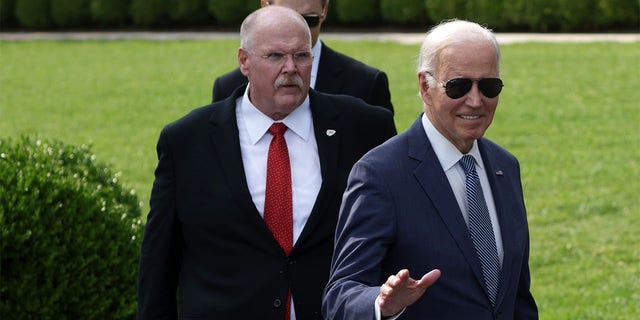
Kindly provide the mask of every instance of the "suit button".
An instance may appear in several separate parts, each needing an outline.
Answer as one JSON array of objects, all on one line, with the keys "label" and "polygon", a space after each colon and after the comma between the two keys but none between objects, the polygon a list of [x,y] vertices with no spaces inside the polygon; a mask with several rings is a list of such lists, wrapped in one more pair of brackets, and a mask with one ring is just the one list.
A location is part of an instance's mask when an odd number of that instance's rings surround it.
[{"label": "suit button", "polygon": [[281,307],[282,303],[280,299],[276,299],[273,301],[273,305],[276,309],[277,308]]}]

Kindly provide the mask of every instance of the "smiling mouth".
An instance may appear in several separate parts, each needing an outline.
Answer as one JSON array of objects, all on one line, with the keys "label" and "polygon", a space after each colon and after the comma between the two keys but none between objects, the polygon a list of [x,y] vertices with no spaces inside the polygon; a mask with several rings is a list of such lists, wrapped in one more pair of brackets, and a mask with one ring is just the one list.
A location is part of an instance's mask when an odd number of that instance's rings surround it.
[{"label": "smiling mouth", "polygon": [[465,115],[459,115],[459,117],[465,120],[475,120],[480,118],[482,116],[476,115],[469,116]]}]

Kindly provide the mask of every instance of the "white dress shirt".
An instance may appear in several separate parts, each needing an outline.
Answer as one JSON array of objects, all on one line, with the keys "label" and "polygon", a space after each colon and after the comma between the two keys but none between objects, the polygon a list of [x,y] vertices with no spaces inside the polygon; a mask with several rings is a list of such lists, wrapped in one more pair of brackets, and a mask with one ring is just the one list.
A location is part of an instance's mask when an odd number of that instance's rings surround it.
[{"label": "white dress shirt", "polygon": [[[308,95],[304,102],[282,121],[288,128],[284,135],[287,145],[290,160],[292,187],[293,230],[293,240],[294,246],[302,231],[314,206],[322,181],[318,151],[308,97]],[[244,95],[236,100],[236,113],[242,159],[248,186],[252,199],[261,216],[264,217],[264,208],[266,185],[266,176],[268,152],[272,136],[267,130],[275,121],[257,109],[248,99],[248,85]],[[295,313],[293,301],[291,301],[291,320],[295,320]]]},{"label": "white dress shirt", "polygon": [[[459,161],[464,155],[448,140],[436,129],[424,113],[421,120],[428,138],[445,173],[456,198],[464,219],[468,227],[468,211],[466,197],[466,175]],[[476,164],[476,169],[480,182],[489,213],[496,242],[499,260],[502,265],[503,257],[503,247],[501,233],[492,192],[482,158],[479,151],[477,141],[476,140],[468,154],[474,157]]]}]

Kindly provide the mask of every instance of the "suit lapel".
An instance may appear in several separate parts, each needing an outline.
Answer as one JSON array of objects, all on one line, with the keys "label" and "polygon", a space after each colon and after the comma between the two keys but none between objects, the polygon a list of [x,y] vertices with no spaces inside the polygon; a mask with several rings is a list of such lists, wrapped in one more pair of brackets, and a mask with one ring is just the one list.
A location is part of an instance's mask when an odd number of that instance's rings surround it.
[{"label": "suit lapel", "polygon": [[485,288],[484,281],[479,258],[478,258],[471,240],[468,229],[447,178],[421,124],[421,117],[419,117],[409,129],[409,135],[408,139],[409,143],[409,157],[419,161],[414,172],[416,178],[431,201],[453,239],[454,239],[480,285]]},{"label": "suit lapel", "polygon": [[222,170],[225,175],[227,183],[235,200],[242,209],[242,211],[250,213],[255,217],[257,222],[263,223],[259,213],[254,204],[247,186],[240,147],[239,137],[235,112],[235,101],[238,96],[244,93],[246,85],[234,92],[232,96],[216,104],[210,118],[210,125],[209,135]]}]

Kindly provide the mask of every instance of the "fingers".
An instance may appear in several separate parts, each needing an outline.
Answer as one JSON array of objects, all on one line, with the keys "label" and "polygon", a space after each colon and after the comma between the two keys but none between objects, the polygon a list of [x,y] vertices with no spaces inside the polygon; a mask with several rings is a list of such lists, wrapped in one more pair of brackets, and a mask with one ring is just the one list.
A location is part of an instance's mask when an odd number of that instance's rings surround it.
[{"label": "fingers", "polygon": [[383,316],[387,316],[395,314],[413,303],[423,295],[427,288],[437,281],[440,276],[440,270],[435,269],[424,275],[418,280],[411,279],[408,269],[402,269],[397,274],[389,276],[386,282],[381,285],[379,294],[376,300]]},{"label": "fingers", "polygon": [[410,277],[409,271],[406,269],[402,269],[395,275],[390,275],[385,283],[385,284],[391,287],[395,287],[406,281],[411,279],[412,280]]},{"label": "fingers", "polygon": [[442,272],[438,269],[433,269],[435,270],[432,270],[426,274],[419,280],[417,285],[421,287],[427,288],[434,284],[439,278]]}]

